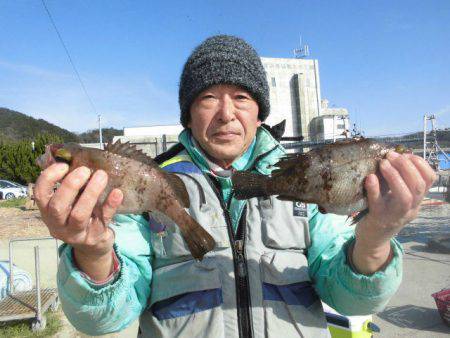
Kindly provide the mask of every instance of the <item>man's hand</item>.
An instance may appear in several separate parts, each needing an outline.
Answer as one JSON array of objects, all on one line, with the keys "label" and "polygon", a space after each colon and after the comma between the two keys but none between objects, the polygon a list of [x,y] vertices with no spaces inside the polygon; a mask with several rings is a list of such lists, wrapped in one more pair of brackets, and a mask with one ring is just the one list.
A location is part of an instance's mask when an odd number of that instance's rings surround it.
[{"label": "man's hand", "polygon": [[426,161],[419,157],[411,154],[401,155],[395,152],[391,152],[380,162],[380,171],[390,190],[386,194],[382,195],[379,181],[376,175],[371,174],[366,178],[365,185],[368,200],[369,214],[356,226],[356,239],[352,257],[353,263],[360,273],[367,274],[374,273],[386,263],[390,252],[390,239],[400,232],[405,225],[417,217],[421,202],[436,178],[436,174]]},{"label": "man's hand", "polygon": [[[80,167],[67,174],[69,170],[67,164],[61,163],[56,163],[44,170],[39,177],[34,188],[34,196],[44,222],[47,226],[51,235],[73,246],[76,261],[79,267],[92,278],[98,280],[105,279],[110,273],[113,265],[112,254],[112,248],[114,241],[114,233],[108,226],[123,198],[122,192],[115,188],[106,199],[103,205],[99,206],[98,201],[99,197],[105,188],[108,180],[107,174],[103,171],[99,170],[92,175],[88,167]],[[54,191],[55,183],[63,181],[58,189]]]}]

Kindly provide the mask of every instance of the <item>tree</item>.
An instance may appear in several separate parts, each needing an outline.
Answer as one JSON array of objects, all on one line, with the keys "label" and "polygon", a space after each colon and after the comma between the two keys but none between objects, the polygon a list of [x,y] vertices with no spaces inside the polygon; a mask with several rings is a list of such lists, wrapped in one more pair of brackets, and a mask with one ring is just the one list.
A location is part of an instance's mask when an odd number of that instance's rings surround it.
[{"label": "tree", "polygon": [[16,142],[0,143],[0,177],[24,184],[35,182],[40,172],[40,168],[35,163],[37,158],[45,152],[45,145],[52,143],[61,143],[62,141],[61,137],[52,134],[42,133],[36,137],[33,150],[32,141],[24,140]]}]

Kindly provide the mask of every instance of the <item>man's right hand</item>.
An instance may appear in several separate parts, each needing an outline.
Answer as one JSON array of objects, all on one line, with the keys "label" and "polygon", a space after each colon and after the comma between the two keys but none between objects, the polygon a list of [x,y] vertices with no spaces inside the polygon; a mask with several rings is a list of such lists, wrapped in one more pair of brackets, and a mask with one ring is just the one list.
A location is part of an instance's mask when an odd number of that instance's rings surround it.
[{"label": "man's right hand", "polygon": [[[114,232],[108,226],[122,201],[123,195],[119,189],[114,189],[108,196],[102,206],[98,204],[99,197],[105,188],[108,180],[107,174],[100,169],[91,175],[91,171],[86,167],[80,167],[69,173],[69,165],[62,163],[56,163],[44,170],[39,177],[34,188],[34,197],[41,213],[42,218],[52,236],[73,246],[75,259],[79,268],[95,280],[103,280],[110,274],[113,265],[112,254],[114,239]],[[58,189],[54,191],[55,183],[62,181]]]}]

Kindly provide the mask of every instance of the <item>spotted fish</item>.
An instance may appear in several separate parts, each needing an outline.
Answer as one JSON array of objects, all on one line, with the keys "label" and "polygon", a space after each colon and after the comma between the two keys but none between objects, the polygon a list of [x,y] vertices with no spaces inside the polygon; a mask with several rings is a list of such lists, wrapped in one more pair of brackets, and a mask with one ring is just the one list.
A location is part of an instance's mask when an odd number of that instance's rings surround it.
[{"label": "spotted fish", "polygon": [[138,214],[146,212],[154,212],[158,215],[164,214],[177,224],[185,241],[193,257],[201,260],[205,254],[214,248],[215,242],[211,235],[183,209],[189,207],[189,197],[184,183],[177,175],[166,172],[159,168],[158,164],[134,146],[119,141],[113,144],[108,144],[104,150],[84,147],[76,143],[58,144],[47,145],[45,153],[36,160],[37,165],[43,169],[56,162],[68,162],[71,171],[78,167],[83,166],[90,168],[92,172],[99,169],[104,170],[108,175],[108,181],[107,186],[99,198],[99,203],[102,204],[111,191],[115,188],[121,189],[124,197],[122,203],[116,212]]},{"label": "spotted fish", "polygon": [[410,151],[402,146],[392,146],[369,139],[362,138],[339,141],[335,143],[311,150],[303,154],[288,154],[273,166],[278,169],[273,170],[270,177],[248,172],[236,172],[232,178],[234,194],[237,199],[246,199],[254,197],[277,195],[280,200],[299,201],[318,204],[320,212],[348,215],[364,210],[367,212],[367,200],[363,182],[368,174],[377,174],[382,183],[382,189],[387,190],[386,185],[378,170],[380,160],[384,158],[389,151],[404,153]]}]

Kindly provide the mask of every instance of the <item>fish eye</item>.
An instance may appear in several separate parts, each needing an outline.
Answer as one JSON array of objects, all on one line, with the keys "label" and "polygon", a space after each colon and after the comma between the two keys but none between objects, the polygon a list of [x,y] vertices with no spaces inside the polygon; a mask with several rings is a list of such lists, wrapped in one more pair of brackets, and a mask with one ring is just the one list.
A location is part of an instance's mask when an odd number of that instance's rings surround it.
[{"label": "fish eye", "polygon": [[72,160],[72,156],[69,150],[63,148],[59,148],[55,153],[55,160],[58,162],[64,162],[68,164],[70,164],[71,160]]},{"label": "fish eye", "polygon": [[406,146],[401,145],[397,145],[395,148],[395,152],[399,153],[400,154],[408,153],[408,148],[404,147]]}]

